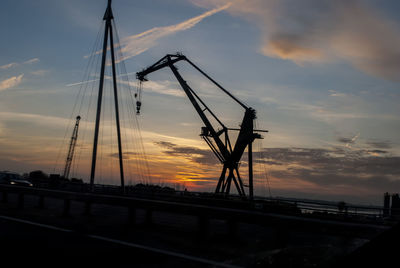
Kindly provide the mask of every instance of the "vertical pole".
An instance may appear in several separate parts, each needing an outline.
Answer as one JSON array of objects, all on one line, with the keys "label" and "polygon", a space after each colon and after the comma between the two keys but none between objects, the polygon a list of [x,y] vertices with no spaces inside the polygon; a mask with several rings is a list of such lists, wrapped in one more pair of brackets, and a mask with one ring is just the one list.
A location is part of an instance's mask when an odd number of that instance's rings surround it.
[{"label": "vertical pole", "polygon": [[103,90],[104,80],[104,76],[106,57],[107,50],[108,32],[110,25],[110,20],[106,18],[106,23],[104,36],[103,47],[102,62],[100,76],[99,89],[97,106],[96,121],[94,139],[92,157],[91,175],[90,180],[90,188],[93,192],[94,183],[95,171],[96,164],[97,150],[99,127],[101,112],[101,107]]},{"label": "vertical pole", "polygon": [[252,200],[253,200],[254,193],[253,190],[253,167],[252,150],[252,142],[251,139],[248,145],[248,154],[249,178],[249,199]]},{"label": "vertical pole", "polygon": [[116,118],[116,122],[118,141],[119,159],[120,173],[121,185],[121,189],[123,194],[125,193],[124,176],[123,161],[122,150],[122,146],[120,129],[119,108],[118,100],[117,87],[116,75],[115,62],[114,46],[113,39],[113,34],[111,24],[110,25],[109,31],[110,35],[110,45],[112,64],[113,84],[114,90],[115,110]]},{"label": "vertical pole", "polygon": [[238,167],[236,167],[235,170],[237,175],[239,186],[243,195],[244,198],[246,195],[243,184],[242,179],[241,180],[240,174],[238,170]]}]

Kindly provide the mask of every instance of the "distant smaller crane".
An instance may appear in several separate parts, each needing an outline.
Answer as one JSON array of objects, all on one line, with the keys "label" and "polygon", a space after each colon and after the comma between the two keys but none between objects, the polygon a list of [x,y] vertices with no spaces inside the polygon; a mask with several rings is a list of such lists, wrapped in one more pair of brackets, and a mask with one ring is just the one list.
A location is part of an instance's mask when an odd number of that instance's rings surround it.
[{"label": "distant smaller crane", "polygon": [[64,170],[63,177],[66,179],[68,179],[72,162],[76,144],[78,136],[79,123],[81,118],[79,115],[76,118],[76,122],[74,127],[70,142]]}]

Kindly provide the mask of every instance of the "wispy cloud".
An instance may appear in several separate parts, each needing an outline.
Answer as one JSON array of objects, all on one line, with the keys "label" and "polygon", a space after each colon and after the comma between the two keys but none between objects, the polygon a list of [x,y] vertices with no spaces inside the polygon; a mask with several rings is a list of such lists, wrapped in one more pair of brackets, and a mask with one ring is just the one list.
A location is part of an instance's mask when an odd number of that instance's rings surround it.
[{"label": "wispy cloud", "polygon": [[[167,80],[163,80],[165,81],[148,81],[145,83],[143,83],[143,90],[156,93],[158,94],[167,95],[178,97],[184,97],[185,95],[183,91],[184,90],[180,90],[178,85]],[[120,78],[117,82],[124,85],[128,85],[129,87],[134,88],[137,86],[136,82],[130,81],[120,80]],[[110,80],[113,78],[110,76],[106,76],[105,79]]]},{"label": "wispy cloud", "polygon": [[91,79],[93,80],[89,80],[81,82],[72,83],[65,85],[68,87],[76,86],[85,84],[95,82],[101,80],[99,79]]},{"label": "wispy cloud", "polygon": [[311,183],[313,192],[316,189],[331,195],[336,188],[336,194],[339,195],[343,194],[348,196],[361,194],[365,200],[365,194],[373,195],[379,197],[385,191],[392,189],[398,189],[400,185],[400,181],[396,179],[400,173],[400,168],[398,164],[400,157],[392,155],[385,151],[379,150],[360,149],[348,150],[344,148],[335,147],[330,149],[324,148],[274,148],[264,149],[260,152],[256,152],[254,158],[259,161],[269,165],[270,175],[278,180],[271,186],[275,188],[280,188],[282,183],[289,179],[297,178],[299,181],[295,183],[306,182]]},{"label": "wispy cloud", "polygon": [[[80,82],[72,83],[65,85],[68,87],[74,86],[81,85],[94,82],[100,81],[100,78],[98,78],[94,79]],[[129,73],[117,75],[117,78],[130,76],[131,75],[136,74],[136,72],[133,72]],[[110,76],[105,76],[105,79],[112,79],[112,77]],[[96,77],[96,76],[99,77],[98,75],[93,75]],[[122,80],[116,80],[119,82]]]},{"label": "wispy cloud", "polygon": [[[160,94],[173,96],[178,97],[184,97],[185,95],[183,91],[179,89],[180,88],[173,83],[167,80],[163,81],[147,81],[147,82],[143,84],[143,89],[146,91],[152,92]],[[88,83],[98,82],[100,80],[98,79],[93,79],[91,80],[68,84],[66,85],[67,87],[78,86]],[[137,87],[136,86],[135,82],[131,81],[127,81],[124,79],[117,79],[117,83],[120,84],[127,85],[133,88]],[[112,80],[112,76],[105,76],[105,80]],[[121,77],[126,76],[126,75],[121,75],[117,78]],[[127,75],[136,74],[134,73],[129,73]]]},{"label": "wispy cloud", "polygon": [[338,92],[334,90],[327,90],[330,92],[329,96],[336,97],[344,97],[348,96],[347,94],[342,92]]},{"label": "wispy cloud", "polygon": [[192,146],[181,146],[171,142],[163,141],[155,142],[155,144],[163,148],[163,153],[170,156],[178,157],[182,157],[187,159],[195,163],[207,165],[217,165],[220,163],[211,150],[207,149],[200,148]]},{"label": "wispy cloud", "polygon": [[173,96],[178,97],[183,97],[185,96],[184,92],[176,87],[175,89],[172,85],[171,87],[171,82],[167,81],[159,81],[157,82],[153,81],[149,81],[143,84],[143,86],[144,90],[149,91],[155,92],[155,93]]},{"label": "wispy cloud", "polygon": [[37,71],[32,71],[31,74],[38,76],[43,76],[47,74],[48,72],[49,74],[49,70],[35,70]]},{"label": "wispy cloud", "polygon": [[36,63],[40,61],[39,58],[35,58],[28,60],[21,63],[14,62],[0,66],[0,69],[7,69],[12,68],[18,66],[22,64],[22,65],[27,64],[31,64]]},{"label": "wispy cloud", "polygon": [[348,141],[345,146],[347,148],[352,148],[352,144],[354,144],[356,140],[357,140],[360,135],[360,133],[357,134]]},{"label": "wispy cloud", "polygon": [[69,121],[70,120],[65,118],[59,117],[42,115],[38,114],[21,113],[17,112],[0,112],[0,121],[13,121],[28,122],[38,124],[38,125],[64,127]]},{"label": "wispy cloud", "polygon": [[387,141],[382,141],[372,140],[367,142],[368,145],[374,148],[385,149],[390,149],[394,146],[393,145],[391,142]]},{"label": "wispy cloud", "polygon": [[14,87],[18,85],[22,82],[24,74],[22,74],[18,76],[14,76],[0,82],[0,91],[8,89]]},{"label": "wispy cloud", "polygon": [[23,64],[31,64],[36,63],[40,61],[39,58],[35,58],[28,60],[22,63]]},{"label": "wispy cloud", "polygon": [[121,51],[123,52],[124,56],[123,60],[133,57],[142,53],[154,46],[157,45],[157,41],[162,38],[166,37],[181,31],[187,30],[193,27],[206,18],[230,7],[231,3],[227,3],[223,5],[215,8],[204,13],[200,15],[189,19],[180,23],[168,26],[160,27],[155,27],[151,29],[141,33],[124,38],[121,42]]},{"label": "wispy cloud", "polygon": [[0,69],[4,69],[2,70],[7,69],[14,67],[18,65],[18,63],[11,63],[4,65],[0,66]]},{"label": "wispy cloud", "polygon": [[279,1],[273,0],[192,0],[196,5],[208,8],[229,2],[231,5],[228,10],[232,15],[242,17],[256,24],[260,30],[261,34],[260,52],[267,56],[291,60],[300,65],[309,62],[322,62],[336,60],[344,60],[349,62],[355,67],[368,74],[396,81],[400,81],[400,33],[399,26],[393,21],[384,16],[382,12],[362,1],[356,0],[315,0],[299,1],[283,0]]},{"label": "wispy cloud", "polygon": [[338,98],[337,102],[327,101],[320,101],[315,104],[310,104],[298,101],[292,101],[284,103],[282,101],[278,102],[278,109],[292,111],[301,111],[301,113],[306,115],[311,118],[325,123],[332,124],[330,123],[336,124],[345,120],[383,120],[398,121],[398,117],[394,114],[382,111],[376,112],[372,112],[367,108],[374,105],[373,102],[362,100],[356,97],[352,98],[349,93],[346,98]]},{"label": "wispy cloud", "polygon": [[[178,32],[190,29],[206,18],[224,10],[230,7],[231,3],[226,3],[225,5],[219,6],[200,15],[189,19],[180,23],[168,26],[160,27],[155,27],[144,32],[126,37],[121,40],[121,44],[119,44],[115,47],[119,47],[124,56],[116,61],[119,62],[138,55],[157,45],[158,40],[174,34]],[[184,95],[180,90],[167,88],[163,83],[149,82],[144,85],[152,91],[163,94],[169,95],[180,96]],[[76,83],[71,83],[65,86],[75,86],[87,83],[99,81],[99,79],[95,79]],[[93,55],[97,55],[101,53],[101,51],[96,51]],[[85,55],[84,58],[88,58],[92,55]],[[122,83],[125,81],[120,81],[118,82]]]}]

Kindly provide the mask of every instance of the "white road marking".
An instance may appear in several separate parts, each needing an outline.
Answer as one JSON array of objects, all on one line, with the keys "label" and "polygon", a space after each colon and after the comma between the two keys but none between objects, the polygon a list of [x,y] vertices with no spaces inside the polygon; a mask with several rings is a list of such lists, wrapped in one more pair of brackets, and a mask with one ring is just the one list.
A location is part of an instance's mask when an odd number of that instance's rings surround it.
[{"label": "white road marking", "polygon": [[129,242],[113,239],[95,235],[87,235],[87,236],[92,238],[109,242],[126,246],[150,251],[166,255],[172,256],[189,260],[219,267],[234,268],[239,268],[239,266],[232,265],[214,261],[206,259],[188,255],[161,249],[159,249],[147,246]]},{"label": "white road marking", "polygon": [[[188,260],[218,267],[233,268],[239,268],[239,266],[228,264],[210,260],[203,258],[197,257],[175,252],[167,250],[160,249],[138,244],[120,240],[118,240],[101,236],[88,234],[87,237],[112,243],[134,248],[145,250],[161,254],[180,258]],[[31,221],[16,218],[7,216],[0,215],[0,219],[17,222],[39,227],[58,231],[65,232],[73,233],[75,231],[67,229],[45,224],[43,224]]]},{"label": "white road marking", "polygon": [[0,215],[0,219],[3,219],[16,222],[27,224],[40,227],[54,230],[58,231],[67,232],[72,232],[74,231],[70,230],[54,226],[43,224],[26,220],[19,219],[17,218]]}]

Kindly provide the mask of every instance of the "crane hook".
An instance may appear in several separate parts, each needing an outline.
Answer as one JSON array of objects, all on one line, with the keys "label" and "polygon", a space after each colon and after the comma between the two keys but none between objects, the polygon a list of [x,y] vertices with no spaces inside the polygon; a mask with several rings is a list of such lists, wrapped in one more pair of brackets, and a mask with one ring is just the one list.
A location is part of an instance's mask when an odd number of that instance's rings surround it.
[{"label": "crane hook", "polygon": [[140,115],[141,103],[142,105],[141,100],[142,85],[142,81],[139,81],[139,83],[137,87],[137,91],[134,96],[135,96],[135,97],[137,101],[136,102],[136,114],[139,115]]},{"label": "crane hook", "polygon": [[140,115],[141,101],[137,101],[136,104],[136,114],[139,115]]}]

